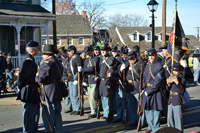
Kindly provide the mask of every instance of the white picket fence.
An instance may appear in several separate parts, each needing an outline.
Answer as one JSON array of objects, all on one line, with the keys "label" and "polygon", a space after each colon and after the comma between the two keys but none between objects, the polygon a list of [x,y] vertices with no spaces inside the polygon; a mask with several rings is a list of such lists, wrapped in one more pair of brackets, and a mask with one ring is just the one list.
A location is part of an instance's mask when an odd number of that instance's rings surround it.
[{"label": "white picket fence", "polygon": [[[20,67],[20,65],[18,61],[18,56],[13,56],[11,60],[12,64],[14,69],[18,67]],[[37,65],[41,62],[42,58],[42,56],[35,56],[34,59],[35,57],[35,61]],[[21,61],[24,57],[25,56],[21,56]]]}]

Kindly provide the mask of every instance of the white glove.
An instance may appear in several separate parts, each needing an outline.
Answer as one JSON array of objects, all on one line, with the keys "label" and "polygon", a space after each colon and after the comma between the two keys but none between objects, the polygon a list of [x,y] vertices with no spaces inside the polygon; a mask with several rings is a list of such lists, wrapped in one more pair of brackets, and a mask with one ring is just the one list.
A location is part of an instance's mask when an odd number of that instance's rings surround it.
[{"label": "white glove", "polygon": [[110,88],[110,86],[107,86],[107,88]]},{"label": "white glove", "polygon": [[147,92],[145,90],[145,95],[148,96]]},{"label": "white glove", "polygon": [[122,64],[120,68],[120,71],[123,71],[125,68],[125,64]]},{"label": "white glove", "polygon": [[18,94],[20,90],[19,90],[18,86],[15,91],[16,93],[17,94]]},{"label": "white glove", "polygon": [[99,78],[100,77],[95,77],[94,79],[95,83]]},{"label": "white glove", "polygon": [[140,95],[141,97],[144,92],[144,90],[142,90],[142,93],[141,91]]},{"label": "white glove", "polygon": [[111,75],[112,74],[108,73],[108,77],[111,77]]},{"label": "white glove", "polygon": [[83,68],[80,66],[78,66],[78,72],[81,72]]},{"label": "white glove", "polygon": [[67,87],[68,85],[68,83],[66,81],[64,82]]},{"label": "white glove", "polygon": [[86,87],[89,85],[85,82],[83,82],[82,85]]},{"label": "white glove", "polygon": [[76,80],[74,80],[73,84],[76,85],[78,84],[78,81]]}]

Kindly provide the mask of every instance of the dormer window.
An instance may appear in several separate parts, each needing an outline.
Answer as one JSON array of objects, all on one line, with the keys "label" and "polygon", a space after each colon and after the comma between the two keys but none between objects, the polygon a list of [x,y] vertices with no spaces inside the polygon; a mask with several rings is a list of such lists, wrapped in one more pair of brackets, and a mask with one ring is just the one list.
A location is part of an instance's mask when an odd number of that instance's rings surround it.
[{"label": "dormer window", "polygon": [[129,36],[133,43],[134,42],[139,42],[139,33],[136,31],[131,34],[129,34]]},{"label": "dormer window", "polygon": [[149,31],[145,36],[145,40],[148,41],[152,41],[152,33]]},{"label": "dormer window", "polygon": [[158,36],[158,40],[161,41],[162,41],[162,34],[161,32]]}]

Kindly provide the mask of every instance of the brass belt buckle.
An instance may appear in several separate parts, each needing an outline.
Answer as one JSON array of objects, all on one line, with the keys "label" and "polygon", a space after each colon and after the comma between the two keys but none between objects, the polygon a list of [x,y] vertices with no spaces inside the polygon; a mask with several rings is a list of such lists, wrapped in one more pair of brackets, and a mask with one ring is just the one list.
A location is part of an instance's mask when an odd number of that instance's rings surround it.
[{"label": "brass belt buckle", "polygon": [[132,80],[128,80],[129,84],[130,83],[134,82]]}]

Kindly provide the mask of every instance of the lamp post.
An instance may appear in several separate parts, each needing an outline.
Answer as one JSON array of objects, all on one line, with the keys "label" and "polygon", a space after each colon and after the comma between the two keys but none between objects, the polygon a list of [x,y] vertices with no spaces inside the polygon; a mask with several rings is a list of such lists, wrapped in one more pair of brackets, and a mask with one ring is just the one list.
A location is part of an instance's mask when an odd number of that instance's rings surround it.
[{"label": "lamp post", "polygon": [[148,4],[147,5],[149,9],[150,12],[152,12],[152,48],[155,48],[155,39],[154,34],[155,36],[154,31],[154,26],[155,28],[154,23],[154,12],[157,10],[158,4],[156,1],[157,0],[150,0]]}]

